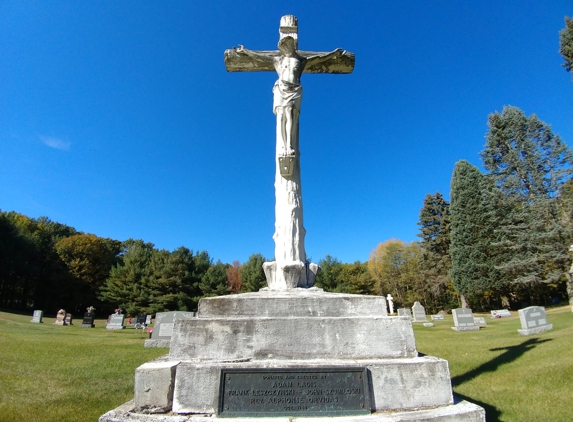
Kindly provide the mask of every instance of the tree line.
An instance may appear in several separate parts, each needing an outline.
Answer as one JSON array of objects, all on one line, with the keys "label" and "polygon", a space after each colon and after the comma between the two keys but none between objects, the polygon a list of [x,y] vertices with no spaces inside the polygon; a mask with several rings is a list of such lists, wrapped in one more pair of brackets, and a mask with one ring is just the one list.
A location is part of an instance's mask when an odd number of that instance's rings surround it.
[{"label": "tree line", "polygon": [[54,313],[61,308],[73,313],[82,314],[88,306],[93,306],[104,315],[121,306],[130,316],[141,312],[152,313],[171,310],[193,311],[197,309],[197,303],[203,297],[258,290],[266,283],[262,266],[266,259],[260,254],[253,254],[245,264],[214,262],[206,251],[193,251],[183,246],[172,251],[155,248],[152,243],[131,239],[120,241],[81,232],[70,226],[52,221],[48,217],[31,218],[19,213],[0,211],[0,308],[24,311],[39,309]]}]

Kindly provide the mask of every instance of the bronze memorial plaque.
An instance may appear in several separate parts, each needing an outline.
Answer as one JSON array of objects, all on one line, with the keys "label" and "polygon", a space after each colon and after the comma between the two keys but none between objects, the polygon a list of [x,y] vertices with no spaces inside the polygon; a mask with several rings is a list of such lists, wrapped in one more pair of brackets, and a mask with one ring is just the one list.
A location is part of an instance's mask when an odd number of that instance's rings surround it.
[{"label": "bronze memorial plaque", "polygon": [[284,416],[337,416],[370,414],[370,393],[366,368],[354,367],[332,367],[328,368],[242,369],[222,369],[219,394],[219,417],[261,417]]}]

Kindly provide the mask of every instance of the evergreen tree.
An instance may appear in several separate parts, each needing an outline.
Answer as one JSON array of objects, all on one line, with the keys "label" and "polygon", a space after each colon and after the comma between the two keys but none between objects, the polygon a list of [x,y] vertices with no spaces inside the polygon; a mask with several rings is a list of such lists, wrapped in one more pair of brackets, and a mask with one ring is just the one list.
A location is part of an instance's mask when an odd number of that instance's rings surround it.
[{"label": "evergreen tree", "polygon": [[101,288],[98,296],[100,300],[109,304],[114,307],[118,306],[125,310],[127,315],[136,315],[141,312],[145,312],[150,309],[153,300],[152,285],[151,281],[152,277],[152,272],[151,263],[153,252],[153,244],[144,242],[143,240],[134,240],[130,239],[124,242],[125,249],[118,263],[111,269],[109,277]]},{"label": "evergreen tree", "polygon": [[515,283],[545,283],[556,284],[567,280],[569,289],[573,291],[568,272],[571,261],[568,253],[571,230],[560,209],[560,192],[564,183],[568,181],[573,173],[573,155],[559,136],[552,133],[551,127],[533,115],[526,117],[522,111],[515,107],[504,107],[502,113],[495,113],[489,116],[485,148],[481,153],[485,168],[490,171],[490,176],[503,193],[509,206],[509,211],[500,230],[502,237],[498,245],[504,248],[502,252],[508,259],[497,267]]},{"label": "evergreen tree", "polygon": [[267,285],[266,278],[263,269],[263,263],[266,262],[266,258],[262,254],[258,253],[250,256],[248,261],[241,265],[239,271],[242,281],[241,288],[241,292],[256,292]]},{"label": "evergreen tree", "polygon": [[420,262],[420,269],[424,282],[425,287],[432,301],[424,304],[429,311],[434,312],[444,309],[449,309],[457,305],[457,297],[449,273],[451,268],[450,245],[450,215],[449,204],[443,197],[441,193],[437,192],[433,195],[427,193],[420,215],[419,225],[421,230],[418,235],[421,239],[422,256]]},{"label": "evergreen tree", "polygon": [[537,198],[553,198],[557,196],[561,185],[570,178],[573,173],[573,157],[571,152],[559,136],[552,133],[550,126],[543,122],[534,114],[528,117],[518,107],[508,106],[503,108],[502,113],[492,113],[488,119],[488,132],[486,136],[486,145],[480,154],[485,168],[489,171],[496,184],[506,196],[515,196],[525,201],[531,201]]},{"label": "evergreen tree", "polygon": [[336,258],[329,255],[317,262],[321,269],[318,274],[315,281],[316,286],[323,289],[328,292],[336,292],[338,287],[342,282],[342,263]]},{"label": "evergreen tree", "polygon": [[478,169],[463,159],[455,164],[451,185],[451,201],[450,210],[451,242],[450,249],[452,266],[450,275],[457,292],[462,296],[462,306],[466,306],[465,300],[467,299],[475,303],[489,291],[502,290],[504,286],[504,280],[499,274],[495,267],[497,260],[497,252],[493,245],[496,239],[495,228],[496,207],[495,200],[495,188]]},{"label": "evergreen tree", "polygon": [[193,273],[195,264],[192,251],[184,247],[180,247],[172,252],[165,250],[153,250],[150,263],[151,275],[149,284],[152,298],[149,308],[143,310],[149,313],[180,310],[183,311],[190,311],[195,309],[193,298],[194,296],[193,283],[194,285]]},{"label": "evergreen tree", "polygon": [[564,57],[565,63],[561,66],[565,67],[566,71],[571,72],[573,65],[573,20],[568,17],[565,17],[565,27],[560,32],[560,48],[559,53]]},{"label": "evergreen tree", "polygon": [[229,294],[231,290],[228,284],[227,271],[229,264],[225,264],[218,260],[215,264],[211,266],[203,276],[200,284],[200,288],[202,292],[202,297],[208,297],[225,295]]}]

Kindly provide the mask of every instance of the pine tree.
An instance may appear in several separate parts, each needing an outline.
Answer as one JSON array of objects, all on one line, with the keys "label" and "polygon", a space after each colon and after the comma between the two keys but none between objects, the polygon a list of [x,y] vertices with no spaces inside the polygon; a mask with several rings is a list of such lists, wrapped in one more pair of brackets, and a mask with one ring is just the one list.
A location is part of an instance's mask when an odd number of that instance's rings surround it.
[{"label": "pine tree", "polygon": [[153,251],[153,244],[138,240],[130,239],[124,242],[125,247],[124,252],[119,261],[110,271],[110,275],[100,290],[97,298],[113,306],[118,306],[125,310],[128,315],[135,315],[140,312],[145,312],[149,309],[153,299],[153,287],[151,283],[153,272],[150,264],[152,259]]},{"label": "pine tree", "polygon": [[250,256],[248,261],[243,264],[240,268],[239,271],[242,281],[241,292],[255,292],[266,286],[266,278],[263,269],[263,263],[267,261],[265,257],[262,254],[258,253]]},{"label": "pine tree", "polygon": [[215,264],[210,267],[201,279],[200,288],[203,294],[203,297],[208,297],[226,295],[230,293],[231,289],[229,285],[228,286],[227,271],[229,264],[225,264],[218,260]]},{"label": "pine tree", "polygon": [[560,32],[560,48],[559,53],[564,57],[565,63],[561,66],[565,67],[566,71],[571,72],[573,65],[573,20],[568,17],[565,17],[565,27]]},{"label": "pine tree", "polygon": [[321,269],[318,274],[315,282],[316,286],[322,288],[328,292],[336,292],[338,287],[342,282],[341,276],[342,272],[342,263],[336,258],[329,255],[317,262]]},{"label": "pine tree", "polygon": [[421,230],[418,235],[421,239],[422,256],[420,262],[420,269],[424,282],[425,288],[432,300],[424,304],[428,310],[435,312],[441,309],[455,307],[457,299],[449,273],[451,268],[450,245],[450,205],[443,197],[441,193],[437,192],[433,195],[428,194],[424,200],[423,208],[421,208],[419,225]]},{"label": "pine tree", "polygon": [[[564,281],[568,282],[568,289],[573,292],[568,271],[571,261],[568,251],[571,240],[571,231],[559,208],[560,204],[559,194],[565,182],[571,179],[573,172],[573,155],[567,146],[558,135],[553,134],[550,126],[538,119],[536,115],[526,116],[519,108],[509,106],[503,109],[502,113],[494,113],[489,116],[485,147],[481,154],[485,168],[490,171],[490,176],[503,193],[509,208],[504,224],[500,226],[501,239],[498,245],[502,248],[502,252],[508,259],[497,267],[515,283],[549,283],[554,284]],[[571,295],[569,299],[573,303]]]},{"label": "pine tree", "polygon": [[505,280],[501,277],[495,267],[498,258],[497,251],[492,244],[496,241],[495,226],[496,206],[494,193],[496,192],[495,188],[478,169],[464,160],[456,163],[452,177],[450,214],[451,226],[451,267],[450,275],[457,292],[463,296],[462,302],[467,299],[477,304],[487,291],[503,290]]}]

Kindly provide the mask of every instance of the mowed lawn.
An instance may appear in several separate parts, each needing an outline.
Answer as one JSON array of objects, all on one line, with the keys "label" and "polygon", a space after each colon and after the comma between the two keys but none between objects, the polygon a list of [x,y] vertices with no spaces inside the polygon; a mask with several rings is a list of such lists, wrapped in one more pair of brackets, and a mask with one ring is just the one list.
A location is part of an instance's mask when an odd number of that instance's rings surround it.
[{"label": "mowed lawn", "polygon": [[[81,319],[76,320],[72,326],[53,326],[55,317],[46,317],[43,324],[30,323],[31,315],[22,315],[0,312],[0,422],[37,421],[44,422],[96,421],[100,415],[133,398],[134,371],[137,366],[167,353],[167,349],[144,349],[143,344],[148,335],[130,328],[118,331],[106,331],[104,320],[96,320],[96,329],[80,328]],[[418,352],[448,359],[455,395],[487,408],[487,421],[573,421],[573,314],[569,306],[547,309],[548,319],[554,326],[554,330],[525,338],[517,335],[520,325],[517,312],[512,312],[512,317],[492,320],[485,314],[488,326],[473,332],[455,332],[450,328],[453,324],[451,314],[430,328],[415,323],[414,328]]]}]

